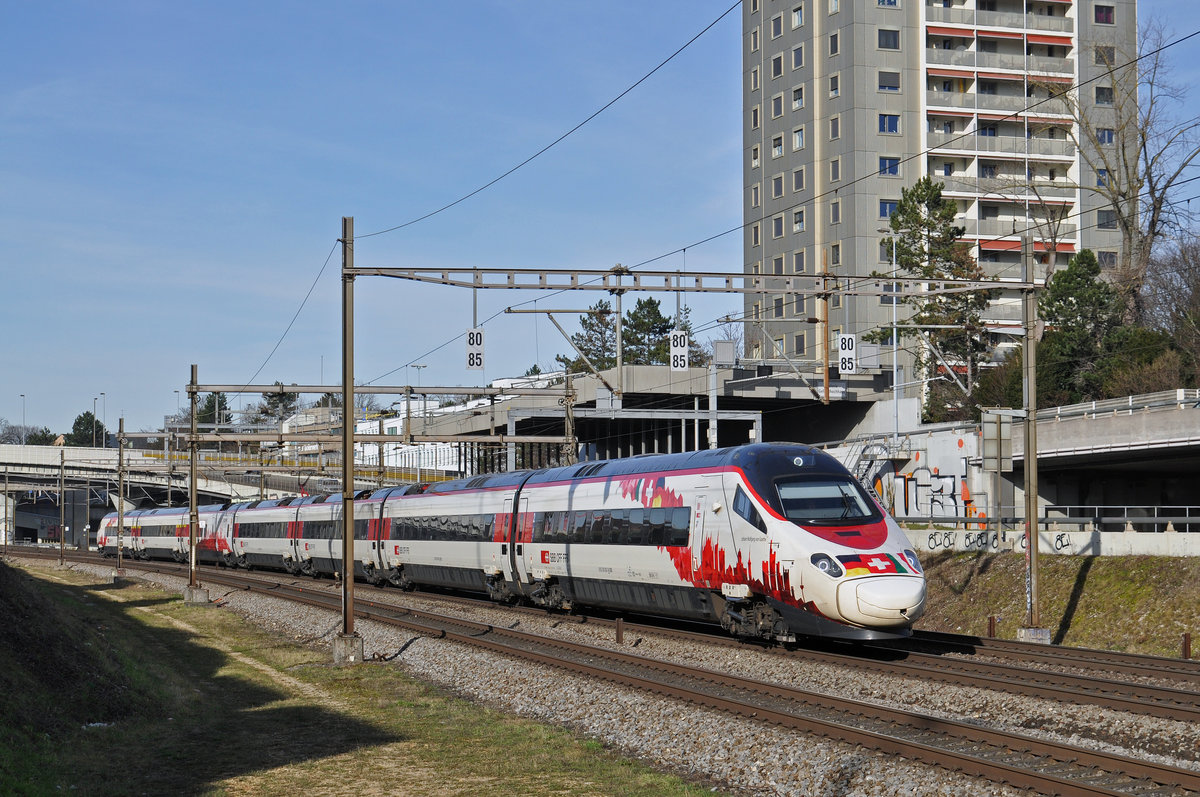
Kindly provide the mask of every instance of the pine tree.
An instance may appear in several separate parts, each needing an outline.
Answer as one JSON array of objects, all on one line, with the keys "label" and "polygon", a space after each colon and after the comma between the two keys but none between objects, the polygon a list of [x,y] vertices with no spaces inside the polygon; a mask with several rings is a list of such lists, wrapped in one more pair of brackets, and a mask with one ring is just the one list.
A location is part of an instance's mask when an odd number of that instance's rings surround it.
[{"label": "pine tree", "polygon": [[[909,289],[901,293],[899,301],[914,310],[906,325],[929,328],[925,331],[933,346],[954,371],[958,379],[950,378],[952,386],[931,385],[925,413],[928,421],[967,419],[974,415],[973,392],[978,382],[981,362],[993,347],[981,319],[993,291],[970,290],[930,294]],[[897,267],[900,274],[931,282],[943,280],[985,280],[985,275],[961,240],[965,228],[954,225],[957,209],[955,201],[942,197],[942,185],[925,175],[911,187],[902,191],[902,197],[889,221],[895,242]],[[928,379],[950,376],[933,352],[922,346],[917,357],[918,372]],[[918,335],[917,329],[900,329],[901,336],[912,337]],[[893,238],[882,243],[890,249]]]},{"label": "pine tree", "polygon": [[[601,370],[614,367],[616,363],[616,324],[610,303],[606,300],[601,299],[588,310],[592,311],[580,316],[580,331],[570,337],[577,349],[584,354],[596,369]],[[585,372],[589,370],[583,359],[578,356],[557,355],[555,360],[569,372],[574,373]]]}]

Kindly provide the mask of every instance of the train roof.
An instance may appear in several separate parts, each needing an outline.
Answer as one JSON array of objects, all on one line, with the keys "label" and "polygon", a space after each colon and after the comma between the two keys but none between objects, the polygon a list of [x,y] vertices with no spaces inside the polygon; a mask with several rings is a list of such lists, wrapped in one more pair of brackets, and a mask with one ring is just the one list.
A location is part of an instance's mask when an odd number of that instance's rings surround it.
[{"label": "train roof", "polygon": [[528,484],[550,483],[589,478],[603,478],[650,473],[733,467],[749,470],[793,460],[798,456],[812,457],[817,470],[842,470],[842,466],[831,455],[807,445],[794,443],[760,443],[740,446],[670,454],[648,454],[619,459],[582,462],[573,465],[531,471],[526,470],[484,475],[444,482],[428,486],[427,493],[446,493],[477,489],[513,488]]}]

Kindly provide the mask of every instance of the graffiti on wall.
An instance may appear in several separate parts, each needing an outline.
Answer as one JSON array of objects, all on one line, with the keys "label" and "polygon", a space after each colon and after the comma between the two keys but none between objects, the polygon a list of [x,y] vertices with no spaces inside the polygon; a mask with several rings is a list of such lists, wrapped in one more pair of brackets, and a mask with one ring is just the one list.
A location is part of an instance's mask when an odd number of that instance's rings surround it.
[{"label": "graffiti on wall", "polygon": [[873,476],[873,487],[891,513],[900,517],[964,518],[979,518],[981,524],[987,520],[986,506],[977,505],[967,482],[967,460],[963,458],[959,460],[959,473],[946,473],[941,468],[919,465],[909,472],[897,472],[892,462],[882,462]]}]

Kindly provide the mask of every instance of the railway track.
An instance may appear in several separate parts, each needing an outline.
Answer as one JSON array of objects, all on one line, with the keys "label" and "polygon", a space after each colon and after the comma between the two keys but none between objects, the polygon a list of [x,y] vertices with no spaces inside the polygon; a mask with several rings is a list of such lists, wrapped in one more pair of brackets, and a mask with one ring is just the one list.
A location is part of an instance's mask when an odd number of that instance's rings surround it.
[{"label": "railway track", "polygon": [[[1125,755],[1119,755],[901,709],[731,675],[593,646],[555,640],[513,629],[360,597],[355,603],[361,618],[401,626],[419,634],[444,638],[527,660],[783,727],[830,738],[1042,793],[1073,795],[1200,795],[1200,773]],[[205,571],[204,581],[297,601],[335,612],[340,611],[340,596],[330,589],[336,582],[313,582],[306,584],[225,570]],[[1071,700],[1069,686],[1060,685],[1051,690],[1035,681],[1046,674],[1005,664],[986,663],[960,669],[953,677],[971,679],[974,686],[990,670],[989,678],[1011,681],[1012,690],[1056,700]],[[1175,700],[1176,712],[1196,710],[1200,695],[1181,688],[1160,692],[1144,684],[1122,683],[1124,691],[1147,689],[1117,698],[1107,684],[1091,690],[1088,702],[1130,712],[1137,702]],[[876,660],[839,653],[802,650],[784,651],[781,655],[830,657],[826,663],[876,668],[894,675],[901,657],[919,655],[911,651],[891,651],[892,660]],[[905,672],[914,677],[934,679],[930,664],[924,662]],[[144,567],[161,572],[186,573],[186,569],[156,562]],[[662,633],[661,629],[632,624],[625,627],[633,633]],[[937,658],[936,654],[925,651],[918,656]],[[586,622],[605,623],[602,619],[587,618]],[[1094,662],[1099,658],[1094,650],[1088,654]],[[708,644],[721,639],[707,636]]]}]

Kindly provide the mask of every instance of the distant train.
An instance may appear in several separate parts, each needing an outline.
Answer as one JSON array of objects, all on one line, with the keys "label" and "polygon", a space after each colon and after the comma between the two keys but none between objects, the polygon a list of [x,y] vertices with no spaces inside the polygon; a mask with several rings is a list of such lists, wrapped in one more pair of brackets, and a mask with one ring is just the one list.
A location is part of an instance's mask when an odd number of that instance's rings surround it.
[{"label": "distant train", "polygon": [[[836,459],[816,449],[796,444],[754,444],[741,447],[590,462],[557,468],[486,475],[441,483],[377,489],[355,496],[354,566],[357,576],[373,584],[446,587],[482,593],[500,602],[521,601],[560,611],[583,605],[718,623],[737,636],[791,641],[797,634],[855,640],[904,635],[923,612],[926,584],[918,558],[895,521]],[[200,507],[197,558],[230,566],[273,568],[316,576],[341,573],[343,498],[338,494]],[[187,509],[150,509],[125,514],[125,555],[188,560],[189,521]],[[103,519],[97,541],[103,554],[116,555],[116,514]]]}]

